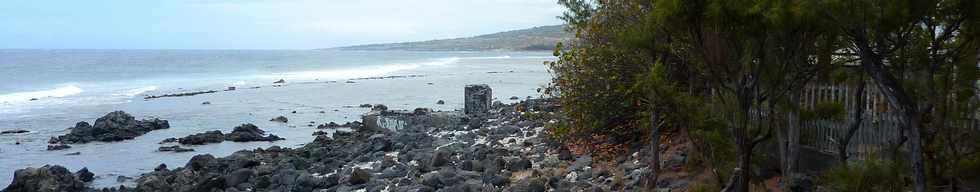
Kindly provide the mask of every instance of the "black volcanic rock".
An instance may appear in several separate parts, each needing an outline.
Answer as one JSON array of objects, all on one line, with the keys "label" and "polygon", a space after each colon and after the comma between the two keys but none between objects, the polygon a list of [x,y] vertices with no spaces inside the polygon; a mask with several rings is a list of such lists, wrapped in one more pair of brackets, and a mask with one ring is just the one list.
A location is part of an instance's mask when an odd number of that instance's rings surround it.
[{"label": "black volcanic rock", "polygon": [[174,145],[176,146],[166,146],[160,147],[159,146],[158,151],[163,152],[175,152],[179,153],[184,152],[190,152],[195,151],[192,149],[184,148]]},{"label": "black volcanic rock", "polygon": [[75,175],[80,181],[85,182],[90,182],[94,180],[94,173],[90,172],[87,168],[82,168],[82,169],[76,172]]},{"label": "black volcanic rock", "polygon": [[[576,155],[566,148],[546,143],[555,141],[540,137],[541,133],[528,135],[524,132],[541,132],[535,124],[527,123],[521,114],[514,112],[515,104],[505,104],[500,113],[491,113],[486,117],[498,120],[484,121],[486,129],[463,129],[469,125],[457,115],[453,121],[437,120],[449,113],[433,112],[426,115],[401,114],[426,121],[413,121],[424,126],[408,126],[397,131],[353,128],[348,131],[337,131],[331,136],[322,133],[312,142],[293,148],[274,146],[263,149],[242,150],[220,158],[205,154],[195,156],[182,167],[169,168],[163,165],[134,179],[136,187],[100,189],[81,188],[80,191],[146,191],[150,192],[179,191],[378,191],[386,189],[390,191],[480,191],[489,187],[501,191],[638,191],[636,184],[644,173],[638,167],[646,166],[641,164],[634,165],[618,187],[614,187],[609,174],[596,174],[587,169],[569,168],[567,173],[554,171],[568,164],[574,165],[581,161],[590,166],[591,161],[573,160]],[[266,132],[251,124],[244,124],[224,136],[227,141],[236,138],[265,138]],[[522,138],[522,142],[508,144],[500,143],[505,138]],[[47,185],[70,185],[72,181],[56,181]],[[622,162],[636,162],[635,157]],[[74,178],[84,178],[80,172]],[[592,158],[586,154],[581,157]]]},{"label": "black volcanic rock", "polygon": [[62,150],[71,148],[71,146],[63,144],[57,144],[53,145],[48,145],[47,148],[48,151]]},{"label": "black volcanic rock", "polygon": [[169,128],[169,123],[165,120],[156,119],[146,120],[137,120],[132,116],[122,111],[114,111],[96,120],[94,125],[90,125],[86,122],[80,122],[70,129],[70,133],[62,136],[52,137],[48,142],[52,144],[74,144],[87,143],[95,141],[109,142],[126,140],[135,138],[153,130],[165,129]]},{"label": "black volcanic rock", "polygon": [[264,141],[271,141],[284,140],[284,139],[272,134],[264,136],[265,132],[256,126],[252,124],[243,124],[235,128],[231,133],[225,135],[225,140],[236,142]]},{"label": "black volcanic rock", "polygon": [[0,132],[0,134],[16,134],[22,133],[26,133],[30,132],[26,130],[21,130],[17,129],[19,130],[8,130]]},{"label": "black volcanic rock", "polygon": [[283,116],[279,116],[277,117],[269,120],[275,122],[288,123],[288,118],[287,118]]},{"label": "black volcanic rock", "polygon": [[7,192],[72,192],[85,190],[85,183],[73,174],[66,168],[56,165],[46,165],[39,168],[31,168],[31,167],[15,171],[12,183],[2,191]]},{"label": "black volcanic rock", "polygon": [[354,185],[366,183],[370,180],[371,174],[364,170],[359,168],[355,168],[352,172],[349,181],[350,184],[354,184]]},{"label": "black volcanic rock", "polygon": [[178,139],[178,143],[186,145],[202,145],[212,143],[219,143],[225,140],[225,135],[220,131],[214,130],[216,131],[209,131],[202,133],[191,135]]}]

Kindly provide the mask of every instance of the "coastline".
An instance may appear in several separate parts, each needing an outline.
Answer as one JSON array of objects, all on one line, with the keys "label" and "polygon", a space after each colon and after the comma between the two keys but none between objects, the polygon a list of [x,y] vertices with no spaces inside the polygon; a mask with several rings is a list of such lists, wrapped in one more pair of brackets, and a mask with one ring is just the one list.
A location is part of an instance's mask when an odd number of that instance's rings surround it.
[{"label": "coastline", "polygon": [[[541,191],[547,189],[574,191],[612,190],[615,183],[605,181],[613,178],[610,171],[592,167],[592,159],[588,154],[576,155],[548,136],[543,125],[554,120],[556,107],[551,100],[533,99],[511,104],[496,103],[485,116],[464,115],[459,111],[432,111],[421,108],[411,111],[404,111],[375,109],[371,113],[391,117],[398,117],[409,122],[395,129],[368,125],[351,127],[351,131],[335,131],[332,136],[320,135],[313,141],[296,148],[276,146],[235,152],[228,156],[218,158],[210,154],[196,155],[184,165],[162,165],[133,179],[134,185],[100,189],[90,187],[78,188],[58,188],[83,191],[320,191]],[[640,164],[627,163],[627,177],[616,177],[624,182],[634,182],[624,186],[635,186],[641,176],[649,172]],[[18,177],[7,190],[13,192],[38,181]],[[56,183],[60,185],[78,184],[69,179]],[[633,158],[624,162],[638,162]]]}]

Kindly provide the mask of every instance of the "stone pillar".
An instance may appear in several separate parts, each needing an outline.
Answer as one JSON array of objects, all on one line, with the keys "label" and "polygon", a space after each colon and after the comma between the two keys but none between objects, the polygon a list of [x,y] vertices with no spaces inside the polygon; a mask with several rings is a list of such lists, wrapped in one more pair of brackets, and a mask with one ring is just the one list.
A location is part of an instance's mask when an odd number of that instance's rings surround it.
[{"label": "stone pillar", "polygon": [[486,114],[489,110],[492,104],[492,90],[488,85],[484,84],[476,84],[474,85],[468,85],[465,87],[464,104],[464,113],[468,115],[482,115]]}]

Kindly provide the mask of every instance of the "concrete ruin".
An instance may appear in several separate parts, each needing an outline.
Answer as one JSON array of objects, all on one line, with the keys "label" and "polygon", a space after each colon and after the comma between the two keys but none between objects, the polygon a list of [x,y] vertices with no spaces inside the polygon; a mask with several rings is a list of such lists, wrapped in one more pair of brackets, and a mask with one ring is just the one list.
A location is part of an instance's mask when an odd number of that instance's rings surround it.
[{"label": "concrete ruin", "polygon": [[473,85],[468,85],[465,87],[464,104],[464,114],[472,116],[479,116],[486,115],[489,111],[492,105],[492,90],[488,85],[484,84],[475,84]]}]

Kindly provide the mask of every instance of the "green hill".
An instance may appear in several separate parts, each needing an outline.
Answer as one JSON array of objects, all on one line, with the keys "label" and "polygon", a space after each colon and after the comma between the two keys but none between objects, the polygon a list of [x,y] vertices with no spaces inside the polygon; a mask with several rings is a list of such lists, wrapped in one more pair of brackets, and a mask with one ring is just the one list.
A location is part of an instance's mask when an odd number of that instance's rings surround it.
[{"label": "green hill", "polygon": [[396,50],[419,51],[472,51],[505,50],[515,51],[522,50],[553,50],[557,41],[566,42],[571,39],[574,35],[564,30],[565,25],[554,25],[552,26],[543,26],[526,29],[509,31],[477,36],[472,37],[411,42],[380,44],[372,44],[333,48],[331,49],[340,50]]}]

